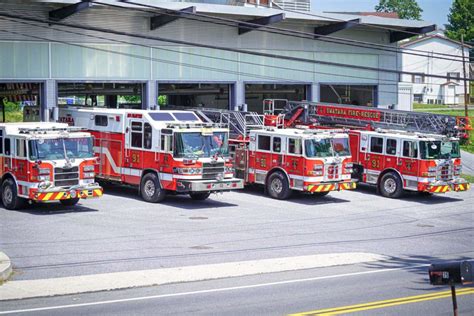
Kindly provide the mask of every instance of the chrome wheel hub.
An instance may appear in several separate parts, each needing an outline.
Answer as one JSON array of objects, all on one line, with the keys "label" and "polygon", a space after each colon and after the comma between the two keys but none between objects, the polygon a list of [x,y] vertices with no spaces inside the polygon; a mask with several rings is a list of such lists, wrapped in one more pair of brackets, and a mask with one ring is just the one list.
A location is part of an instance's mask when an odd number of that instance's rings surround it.
[{"label": "chrome wheel hub", "polygon": [[283,188],[283,185],[281,180],[277,178],[276,178],[272,180],[271,185],[271,189],[276,193],[281,193]]},{"label": "chrome wheel hub", "polygon": [[397,185],[395,180],[393,179],[387,179],[384,183],[384,187],[385,191],[391,194],[395,192],[397,188]]},{"label": "chrome wheel hub", "polygon": [[3,195],[3,199],[6,204],[11,204],[13,200],[13,193],[11,188],[7,186],[4,190]]},{"label": "chrome wheel hub", "polygon": [[150,197],[154,195],[156,190],[154,182],[151,180],[147,180],[145,183],[144,190],[146,195]]}]

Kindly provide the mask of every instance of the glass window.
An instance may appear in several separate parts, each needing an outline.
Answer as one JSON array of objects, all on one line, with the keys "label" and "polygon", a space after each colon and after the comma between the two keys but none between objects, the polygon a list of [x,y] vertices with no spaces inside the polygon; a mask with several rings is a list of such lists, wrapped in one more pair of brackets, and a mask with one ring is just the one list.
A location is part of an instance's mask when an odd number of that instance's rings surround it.
[{"label": "glass window", "polygon": [[132,129],[131,138],[131,147],[140,148],[142,148],[143,144],[143,143],[142,122],[132,122],[131,125],[131,131]]},{"label": "glass window", "polygon": [[321,158],[326,157],[330,157],[334,156],[333,151],[331,139],[327,138],[328,139],[309,139],[305,140],[305,148],[306,156],[310,158],[316,157]]},{"label": "glass window", "polygon": [[224,132],[215,132],[210,135],[204,135],[200,133],[175,133],[175,145],[174,154],[176,158],[193,157],[212,157],[216,155],[228,155],[228,134]]},{"label": "glass window", "polygon": [[199,120],[194,113],[188,112],[190,113],[187,113],[173,112],[173,114],[178,121],[199,121]]},{"label": "glass window", "polygon": [[386,144],[386,154],[391,155],[396,155],[397,147],[397,140],[395,139],[387,139]]},{"label": "glass window", "polygon": [[26,157],[26,151],[25,140],[17,139],[16,142],[16,156],[19,157]]},{"label": "glass window", "polygon": [[281,152],[281,138],[279,137],[273,137],[273,152],[279,152],[277,153]]},{"label": "glass window", "polygon": [[149,114],[152,119],[156,121],[175,121],[175,118],[169,113],[159,113],[151,112]]},{"label": "glass window", "polygon": [[418,153],[417,142],[413,141],[403,141],[403,149],[402,153],[404,157],[415,158],[419,157],[418,156]]},{"label": "glass window", "polygon": [[0,154],[3,154],[3,137],[0,137]]},{"label": "glass window", "polygon": [[151,149],[152,147],[152,128],[150,124],[149,123],[145,123],[144,126],[144,133],[143,135],[144,139],[143,144],[144,142],[144,148],[147,149]]},{"label": "glass window", "polygon": [[271,138],[270,136],[260,135],[258,137],[258,148],[259,150],[263,150],[270,151],[270,144]]},{"label": "glass window", "polygon": [[299,139],[289,138],[288,143],[288,153],[300,155],[302,152],[301,140]]},{"label": "glass window", "polygon": [[455,141],[422,141],[420,144],[421,159],[441,159],[460,158],[460,153],[459,142]]},{"label": "glass window", "polygon": [[413,74],[412,77],[412,82],[415,83],[424,83],[424,75],[422,74]]},{"label": "glass window", "polygon": [[448,81],[456,82],[459,82],[460,80],[460,73],[458,72],[449,72],[447,73]]},{"label": "glass window", "polygon": [[335,138],[333,139],[332,140],[333,148],[336,155],[337,156],[351,156],[349,142],[349,138]]},{"label": "glass window", "polygon": [[10,156],[11,152],[11,143],[10,138],[5,138],[4,147],[5,147],[4,150],[5,155]]},{"label": "glass window", "polygon": [[374,153],[382,153],[383,151],[383,141],[384,139],[380,137],[371,137],[370,146],[370,151]]},{"label": "glass window", "polygon": [[95,115],[95,125],[98,126],[106,126],[108,125],[108,121],[107,116],[103,115]]}]

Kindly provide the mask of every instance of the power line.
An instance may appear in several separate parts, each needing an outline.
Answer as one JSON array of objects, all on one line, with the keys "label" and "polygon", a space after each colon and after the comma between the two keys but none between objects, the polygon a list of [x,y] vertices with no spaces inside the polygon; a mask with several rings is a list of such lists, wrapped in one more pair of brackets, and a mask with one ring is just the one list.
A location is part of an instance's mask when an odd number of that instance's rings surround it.
[{"label": "power line", "polygon": [[[149,8],[157,11],[161,14],[172,16],[177,16],[188,19],[202,22],[248,29],[256,31],[273,33],[282,35],[293,36],[314,40],[339,44],[393,52],[427,57],[425,54],[433,53],[427,51],[412,49],[402,49],[388,45],[336,37],[328,35],[317,35],[306,32],[285,29],[267,25],[263,26],[259,24],[214,16],[199,13],[185,12],[177,10],[164,8],[145,4],[141,4],[130,1],[121,1],[129,4]],[[158,13],[148,10],[126,7],[98,1],[93,2],[105,6],[128,10],[133,9],[143,12],[150,13]],[[462,57],[445,54],[451,58],[439,57],[432,57],[434,58],[452,60],[452,58],[461,58],[460,62],[462,62]],[[410,53],[406,51],[418,51],[424,54]],[[204,18],[205,20],[194,18],[195,16]],[[341,20],[345,22],[358,24],[355,22],[347,21]],[[226,22],[225,23],[217,22],[218,21]],[[443,53],[439,53],[440,55],[444,55]]]},{"label": "power line", "polygon": [[[273,58],[287,60],[305,62],[324,65],[374,71],[398,74],[403,74],[414,75],[415,73],[391,69],[354,65],[325,61],[319,61],[296,57],[284,56],[241,49],[199,43],[173,39],[164,38],[156,36],[145,35],[101,28],[101,27],[86,26],[36,18],[7,14],[9,13],[0,13],[0,16],[13,19],[31,21],[46,24],[58,25],[73,28],[125,36],[172,43],[187,46],[193,46],[228,51],[257,56]],[[425,77],[433,77],[437,78],[448,79],[448,76],[430,75],[426,74]],[[474,79],[465,79],[468,81],[474,81]]]}]

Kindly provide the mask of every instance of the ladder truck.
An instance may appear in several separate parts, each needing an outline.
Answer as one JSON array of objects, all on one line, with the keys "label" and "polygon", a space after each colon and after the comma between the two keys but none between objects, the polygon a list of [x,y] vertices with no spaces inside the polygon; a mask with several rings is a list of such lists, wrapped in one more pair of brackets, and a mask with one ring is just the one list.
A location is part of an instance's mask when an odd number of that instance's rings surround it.
[{"label": "ladder truck", "polygon": [[381,195],[391,198],[400,198],[405,191],[415,191],[426,194],[441,193],[452,191],[467,191],[471,185],[461,177],[462,166],[461,161],[458,130],[456,124],[456,118],[451,116],[372,108],[368,107],[308,102],[297,102],[282,100],[264,100],[264,109],[266,115],[266,123],[273,126],[290,127],[297,123],[316,128],[328,128],[341,127],[350,128],[349,136],[353,163],[353,177],[363,183],[374,184]]},{"label": "ladder truck", "polygon": [[67,206],[73,206],[81,199],[95,198],[102,196],[102,188],[94,181],[96,160],[94,156],[92,145],[93,140],[91,134],[65,124],[64,123],[6,123],[0,124],[0,174],[1,180],[0,193],[2,202],[5,208],[12,210],[21,208],[27,202],[36,203],[58,202]]},{"label": "ladder truck", "polygon": [[139,187],[139,193],[145,201],[155,203],[163,201],[167,194],[188,194],[193,200],[206,200],[212,193],[223,192],[243,188],[243,182],[233,176],[234,171],[228,149],[228,129],[221,125],[202,122],[194,113],[186,111],[172,111],[86,108],[68,107],[59,109],[59,120],[77,126],[85,127],[95,137],[94,150],[99,162],[95,170],[97,179]]},{"label": "ladder truck", "polygon": [[353,166],[350,151],[348,134],[339,129],[329,130],[319,130],[304,128],[296,128],[280,129],[273,127],[265,127],[261,116],[253,112],[245,112],[211,109],[201,109],[193,111],[205,121],[223,123],[229,125],[231,133],[230,145],[237,177],[244,180],[246,185],[255,184],[262,185],[267,193],[272,199],[288,199],[293,191],[299,191],[309,193],[315,196],[326,196],[329,192],[355,189],[356,183],[351,177]]}]

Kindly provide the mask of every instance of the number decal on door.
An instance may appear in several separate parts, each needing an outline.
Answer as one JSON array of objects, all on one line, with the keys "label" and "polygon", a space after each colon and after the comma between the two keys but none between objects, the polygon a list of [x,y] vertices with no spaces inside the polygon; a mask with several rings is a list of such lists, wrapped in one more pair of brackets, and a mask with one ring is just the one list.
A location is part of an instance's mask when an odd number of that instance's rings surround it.
[{"label": "number decal on door", "polygon": [[380,167],[380,161],[376,159],[372,160],[371,161],[371,167],[374,169],[379,169]]},{"label": "number decal on door", "polygon": [[138,153],[132,153],[131,159],[132,157],[132,163],[139,163],[140,161],[140,157]]}]

